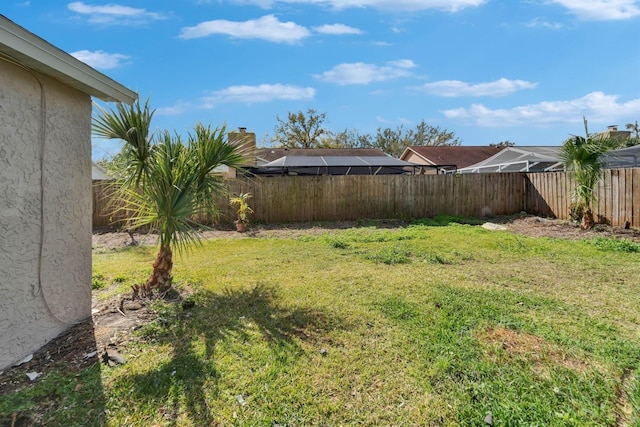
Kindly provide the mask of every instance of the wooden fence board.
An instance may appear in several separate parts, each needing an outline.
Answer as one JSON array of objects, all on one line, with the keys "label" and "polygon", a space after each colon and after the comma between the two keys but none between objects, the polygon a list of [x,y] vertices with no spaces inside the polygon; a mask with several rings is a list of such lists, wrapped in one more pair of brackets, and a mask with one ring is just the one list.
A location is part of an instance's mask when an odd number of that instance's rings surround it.
[{"label": "wooden fence board", "polygon": [[632,200],[633,192],[633,171],[630,169],[625,169],[624,171],[625,175],[626,189],[622,196],[625,198],[625,223],[628,221],[629,224],[633,224],[633,198]]},{"label": "wooden fence board", "polygon": [[632,189],[632,202],[633,220],[632,225],[635,227],[640,227],[640,206],[638,202],[640,199],[640,169],[634,168],[632,171],[633,188]]}]

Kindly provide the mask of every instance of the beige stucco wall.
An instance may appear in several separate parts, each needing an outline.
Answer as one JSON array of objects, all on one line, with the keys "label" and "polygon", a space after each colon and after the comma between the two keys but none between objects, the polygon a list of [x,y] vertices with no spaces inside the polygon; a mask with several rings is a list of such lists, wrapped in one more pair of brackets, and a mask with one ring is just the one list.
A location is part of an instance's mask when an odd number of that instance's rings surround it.
[{"label": "beige stucco wall", "polygon": [[0,58],[0,364],[0,370],[36,350],[75,323],[90,316],[91,308],[91,153],[90,136],[91,100],[89,96],[45,76],[33,74]]},{"label": "beige stucco wall", "polygon": [[[406,156],[401,159],[403,160],[417,164],[426,165],[433,165],[433,163],[425,161],[425,159],[410,151]],[[433,168],[424,168],[420,170],[420,174],[426,174],[428,175],[437,174],[437,169]]]}]

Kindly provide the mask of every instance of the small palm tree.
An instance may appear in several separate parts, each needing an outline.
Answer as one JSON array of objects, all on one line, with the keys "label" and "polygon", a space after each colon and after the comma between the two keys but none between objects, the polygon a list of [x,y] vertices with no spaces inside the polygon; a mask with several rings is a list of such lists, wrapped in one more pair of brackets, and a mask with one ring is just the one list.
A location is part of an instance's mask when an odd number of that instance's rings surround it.
[{"label": "small palm tree", "polygon": [[235,222],[238,227],[238,231],[244,231],[246,224],[248,224],[248,215],[253,213],[253,209],[248,205],[248,199],[252,197],[250,193],[242,193],[238,195],[230,198],[230,205],[238,205],[237,214],[237,219]]},{"label": "small palm tree", "polygon": [[213,174],[214,169],[219,166],[239,167],[245,159],[239,144],[232,144],[228,141],[225,127],[215,129],[198,124],[184,143],[180,137],[165,130],[156,138],[149,131],[153,112],[149,109],[148,99],[142,107],[137,101],[133,105],[117,104],[116,109],[109,111],[98,107],[98,112],[93,121],[93,133],[98,137],[123,140],[127,160],[118,180],[120,198],[126,203],[124,208],[133,211],[128,226],[132,228],[146,227],[159,233],[159,250],[150,276],[143,286],[134,288],[134,292],[148,297],[155,292],[164,293],[172,288],[173,250],[182,251],[191,243],[199,241],[198,229],[201,225],[194,219],[216,213],[215,196],[224,190],[222,178]]},{"label": "small palm tree", "polygon": [[628,142],[628,145],[631,146],[636,145],[640,143],[640,127],[637,120],[633,123],[628,123],[625,125],[627,130],[631,131],[631,135],[632,135]]},{"label": "small palm tree", "polygon": [[638,122],[637,120],[633,123],[628,123],[625,125],[627,130],[630,130],[634,135],[635,133],[635,137],[638,138],[640,137],[640,125],[639,127]]},{"label": "small palm tree", "polygon": [[582,229],[591,229],[595,224],[592,209],[592,205],[596,199],[595,194],[595,188],[602,176],[603,164],[601,160],[601,155],[615,146],[615,142],[603,137],[591,137],[588,133],[586,118],[585,121],[586,138],[579,136],[573,136],[567,139],[561,147],[559,156],[564,165],[566,170],[574,173],[576,184],[572,195],[573,203],[572,208],[580,217]]}]

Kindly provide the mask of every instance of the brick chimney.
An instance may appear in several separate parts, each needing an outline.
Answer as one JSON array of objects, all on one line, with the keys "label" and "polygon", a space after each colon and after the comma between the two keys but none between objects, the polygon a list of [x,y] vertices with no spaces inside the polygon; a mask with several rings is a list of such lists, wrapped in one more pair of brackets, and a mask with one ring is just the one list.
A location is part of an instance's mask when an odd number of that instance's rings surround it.
[{"label": "brick chimney", "polygon": [[256,136],[254,132],[247,132],[247,127],[239,127],[237,131],[230,132],[228,136],[230,143],[239,146],[245,155],[245,161],[242,166],[256,166],[256,159],[255,155],[256,149]]}]

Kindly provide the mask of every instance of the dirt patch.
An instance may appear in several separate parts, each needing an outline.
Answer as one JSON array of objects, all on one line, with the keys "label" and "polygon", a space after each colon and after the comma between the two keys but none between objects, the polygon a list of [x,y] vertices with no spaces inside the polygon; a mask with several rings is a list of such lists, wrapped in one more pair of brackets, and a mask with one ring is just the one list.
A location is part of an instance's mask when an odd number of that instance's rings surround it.
[{"label": "dirt patch", "polygon": [[596,237],[623,238],[636,242],[640,242],[640,231],[634,228],[613,227],[605,224],[598,224],[591,230],[583,230],[576,224],[571,221],[543,218],[537,216],[523,215],[512,217],[498,218],[498,222],[504,223],[510,231],[519,234],[535,237],[546,237],[576,240],[581,239],[591,239]]},{"label": "dirt patch", "polygon": [[[304,235],[315,235],[327,233],[338,230],[343,230],[360,226],[367,226],[357,221],[335,221],[329,222],[290,223],[284,224],[250,224],[246,232],[240,233],[233,229],[217,229],[205,230],[200,233],[201,237],[206,240],[211,239],[267,238],[294,238]],[[109,230],[96,230],[92,238],[92,245],[94,250],[116,249],[129,246],[146,245],[154,245],[158,243],[157,234],[136,232],[132,234]],[[396,228],[408,225],[408,221],[392,220],[381,220],[374,223],[377,228]]]},{"label": "dirt patch", "polygon": [[[614,227],[598,223],[592,230],[581,230],[578,225],[570,221],[544,218],[525,214],[511,216],[493,217],[486,218],[486,221],[502,225],[514,233],[534,237],[546,237],[576,240],[581,239],[590,239],[596,237],[608,237],[623,238],[636,242],[640,242],[640,230],[633,228]],[[334,231],[360,227],[369,225],[358,221],[336,221],[330,222],[274,224],[251,224],[247,232],[242,233],[229,229],[220,229],[208,230],[201,232],[202,239],[251,238],[294,238],[304,235],[314,235],[328,233]],[[157,235],[153,234],[136,232],[131,235],[125,232],[116,232],[108,230],[98,230],[93,235],[93,250],[107,250],[139,245],[157,245]],[[381,220],[370,223],[379,228],[397,228],[407,226],[411,222],[398,220]]]},{"label": "dirt patch", "polygon": [[[144,301],[121,300],[119,296],[107,301],[98,302],[94,300],[91,318],[73,326],[33,354],[31,360],[18,366],[11,367],[0,374],[0,396],[27,386],[37,381],[53,370],[63,368],[68,371],[75,372],[94,364],[109,362],[105,358],[105,351],[117,351],[121,347],[126,346],[133,336],[132,332],[141,325],[151,322],[155,317],[155,312],[149,308]],[[33,382],[26,374],[35,372],[38,376]]]}]

